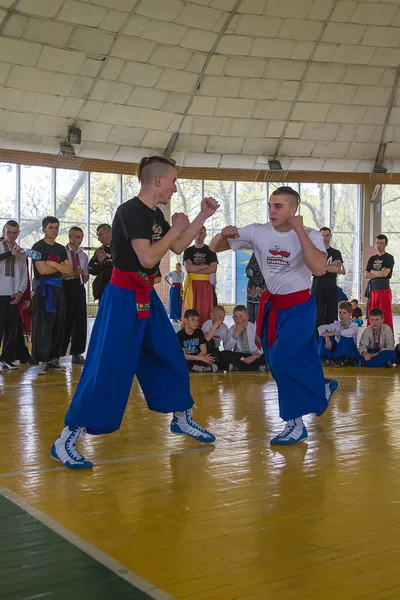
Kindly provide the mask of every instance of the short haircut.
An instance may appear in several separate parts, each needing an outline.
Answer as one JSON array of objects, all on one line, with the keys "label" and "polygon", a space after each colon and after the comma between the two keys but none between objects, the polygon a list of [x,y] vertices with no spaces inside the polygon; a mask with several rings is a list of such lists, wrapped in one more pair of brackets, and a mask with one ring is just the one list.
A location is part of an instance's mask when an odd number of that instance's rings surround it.
[{"label": "short haircut", "polygon": [[104,223],[99,225],[98,225],[96,229],[96,233],[98,234],[100,230],[104,228],[108,230],[111,230],[111,226],[108,224]]},{"label": "short haircut", "polygon": [[207,234],[207,230],[205,226],[204,225],[200,228],[199,233],[203,228],[204,230]]},{"label": "short haircut", "polygon": [[330,234],[332,234],[332,232],[330,228],[325,226],[321,228],[320,228],[319,232],[325,231],[329,231]]},{"label": "short haircut", "polygon": [[18,227],[19,229],[19,225],[17,221],[13,220],[9,220],[5,223],[4,228],[8,226],[11,227]]},{"label": "short haircut", "polygon": [[46,216],[42,221],[42,228],[44,229],[50,224],[55,223],[59,224],[59,221],[56,217],[52,216]]},{"label": "short haircut", "polygon": [[352,304],[353,302],[356,303],[358,306],[359,302],[357,299],[356,299],[352,299],[351,302]]},{"label": "short haircut", "polygon": [[382,319],[384,318],[384,314],[382,310],[379,308],[372,308],[369,312],[369,317],[374,316],[381,317]]},{"label": "short haircut", "polygon": [[248,314],[248,311],[245,305],[236,305],[233,310],[233,313],[238,312],[244,312]]},{"label": "short haircut", "polygon": [[212,311],[219,310],[224,312],[224,313],[226,312],[223,306],[219,305],[215,305],[212,309]]},{"label": "short haircut", "polygon": [[165,176],[167,171],[168,167],[176,167],[171,161],[164,157],[159,156],[143,157],[139,164],[137,172],[137,176],[139,181],[143,185],[147,185],[151,183],[156,177]]},{"label": "short haircut", "polygon": [[351,302],[347,301],[343,301],[339,303],[339,309],[345,310],[350,313],[352,313],[353,309]]},{"label": "short haircut", "polygon": [[177,264],[176,262],[176,266],[181,266],[182,268],[182,264],[178,262]]},{"label": "short haircut", "polygon": [[191,317],[198,317],[200,316],[198,312],[194,309],[187,309],[184,314],[184,318],[187,319]]},{"label": "short haircut", "polygon": [[387,236],[383,234],[380,234],[376,236],[376,240],[383,240],[386,242],[386,246],[388,244],[388,240]]},{"label": "short haircut", "polygon": [[77,226],[73,226],[69,229],[69,233],[71,233],[73,231],[78,231],[82,233],[83,234],[84,234],[83,230],[79,227]]},{"label": "short haircut", "polygon": [[299,193],[291,187],[289,186],[280,186],[273,192],[272,192],[271,196],[274,195],[285,195],[290,197],[290,199],[291,203],[296,205],[297,206],[300,204],[301,200]]}]

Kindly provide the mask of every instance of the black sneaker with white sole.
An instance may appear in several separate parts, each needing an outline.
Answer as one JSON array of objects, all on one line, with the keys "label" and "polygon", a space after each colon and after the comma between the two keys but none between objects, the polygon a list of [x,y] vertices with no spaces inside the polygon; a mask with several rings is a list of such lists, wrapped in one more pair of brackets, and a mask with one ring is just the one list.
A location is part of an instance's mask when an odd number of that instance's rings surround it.
[{"label": "black sneaker with white sole", "polygon": [[8,370],[14,370],[18,368],[17,365],[16,365],[12,362],[3,361],[2,364],[3,369]]}]

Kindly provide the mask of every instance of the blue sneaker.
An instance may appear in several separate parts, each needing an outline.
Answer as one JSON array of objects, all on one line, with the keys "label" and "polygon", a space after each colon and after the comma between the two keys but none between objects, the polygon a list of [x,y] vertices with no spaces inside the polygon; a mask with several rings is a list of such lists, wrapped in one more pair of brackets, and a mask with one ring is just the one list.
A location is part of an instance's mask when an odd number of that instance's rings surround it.
[{"label": "blue sneaker", "polygon": [[194,438],[203,443],[213,443],[216,439],[214,435],[200,426],[192,419],[191,410],[184,411],[175,413],[170,426],[171,433],[182,435],[187,435]]},{"label": "blue sneaker", "polygon": [[86,469],[93,468],[93,463],[85,459],[76,449],[76,444],[79,440],[81,436],[85,433],[85,429],[81,427],[73,427],[65,426],[60,435],[53,444],[51,450],[51,457],[60,462],[70,469]]},{"label": "blue sneaker", "polygon": [[301,418],[296,419],[287,421],[285,428],[282,432],[269,441],[271,445],[293,445],[305,441],[308,437],[308,433],[304,424]]},{"label": "blue sneaker", "polygon": [[338,390],[340,386],[340,382],[336,380],[332,379],[328,380],[327,379],[325,385],[326,399],[326,405],[320,410],[316,412],[315,411],[315,415],[319,417],[323,415],[325,413],[329,406],[330,401],[333,396]]}]

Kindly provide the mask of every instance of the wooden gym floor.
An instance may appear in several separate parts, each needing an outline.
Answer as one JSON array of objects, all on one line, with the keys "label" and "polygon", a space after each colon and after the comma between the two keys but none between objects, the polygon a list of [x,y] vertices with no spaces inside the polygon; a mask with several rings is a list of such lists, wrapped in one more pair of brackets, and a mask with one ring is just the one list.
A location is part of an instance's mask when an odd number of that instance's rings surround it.
[{"label": "wooden gym floor", "polygon": [[[0,504],[0,599],[17,600],[34,597],[33,573],[41,573],[50,586],[45,598],[170,598],[194,600],[310,600],[400,599],[400,384],[400,369],[326,369],[327,375],[340,379],[341,387],[323,418],[306,417],[310,440],[295,447],[271,450],[269,437],[280,430],[275,385],[269,374],[193,374],[192,391],[198,406],[194,417],[218,436],[214,448],[169,434],[169,417],[149,412],[135,382],[121,431],[109,436],[86,438],[83,451],[97,464],[93,471],[73,472],[63,468],[48,456],[52,441],[57,435],[82,367],[69,365],[66,373],[37,377],[37,367],[22,367],[17,371],[0,373],[0,484],[6,505]],[[69,558],[54,544],[53,559],[33,562],[34,551],[27,555],[23,547],[32,543],[11,528],[14,521],[22,523],[23,513],[47,524],[131,584],[132,596],[123,585],[90,587],[79,557]],[[110,581],[109,575],[99,574],[100,581]],[[83,587],[76,572],[83,571]],[[163,381],[154,381],[162,393]],[[43,546],[52,543],[41,537]],[[10,501],[22,510],[10,508]],[[86,567],[93,576],[93,564]],[[34,527],[30,520],[27,533]]]}]

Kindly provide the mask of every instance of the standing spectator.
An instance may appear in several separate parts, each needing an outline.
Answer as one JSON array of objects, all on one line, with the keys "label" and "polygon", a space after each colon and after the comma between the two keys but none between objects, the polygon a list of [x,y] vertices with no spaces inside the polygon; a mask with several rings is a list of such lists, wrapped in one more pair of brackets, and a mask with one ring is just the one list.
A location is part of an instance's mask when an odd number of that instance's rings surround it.
[{"label": "standing spectator", "polygon": [[63,278],[63,285],[65,296],[65,320],[63,342],[62,355],[66,356],[69,343],[71,343],[70,348],[70,352],[73,364],[84,364],[84,358],[82,355],[85,351],[86,347],[87,333],[87,320],[86,291],[84,285],[89,280],[88,261],[87,255],[80,248],[84,235],[83,230],[79,227],[75,226],[70,228],[69,233],[69,242],[66,246],[67,255],[72,267],[72,275],[68,277]]},{"label": "standing spectator", "polygon": [[106,224],[100,224],[96,230],[98,239],[102,246],[95,251],[95,253],[89,262],[89,274],[95,276],[92,286],[94,299],[100,301],[104,291],[111,278],[113,266],[111,251],[112,231],[110,225]]},{"label": "standing spectator", "polygon": [[[392,293],[390,287],[390,279],[391,279],[395,262],[393,256],[386,252],[386,248],[388,244],[388,240],[387,236],[381,234],[376,237],[375,246],[377,254],[372,256],[368,261],[366,268],[365,276],[368,281],[368,285],[365,294],[368,299],[367,314],[374,308],[380,308],[383,312],[385,324],[389,326],[394,331],[393,326],[392,303]],[[369,317],[366,324],[370,325]]]},{"label": "standing spectator", "polygon": [[216,290],[217,280],[216,276],[216,272],[210,274],[210,282],[212,287],[213,295],[213,302],[214,306],[218,305],[218,300]]},{"label": "standing spectator", "polygon": [[246,276],[248,277],[247,292],[247,308],[249,316],[249,321],[256,324],[259,305],[262,294],[266,291],[267,287],[266,283],[262,274],[257,260],[253,251],[253,253],[246,268]]},{"label": "standing spectator", "polygon": [[32,301],[33,318],[32,323],[32,350],[33,358],[42,364],[39,374],[44,375],[50,370],[60,370],[64,369],[59,364],[59,358],[62,352],[65,314],[65,298],[62,280],[62,275],[71,276],[71,267],[65,247],[55,241],[59,232],[59,220],[55,217],[49,216],[42,220],[42,227],[44,234],[44,238],[33,245],[32,249],[41,253],[41,259],[33,261],[34,265],[34,277],[35,281],[33,287],[35,291]]},{"label": "standing spectator", "polygon": [[169,304],[169,314],[170,318],[175,322],[180,322],[181,318],[182,310],[182,287],[184,276],[181,263],[177,263],[174,271],[172,271],[164,277],[165,281],[170,285]]},{"label": "standing spectator", "polygon": [[316,328],[320,327],[321,325],[333,323],[338,317],[338,313],[339,293],[337,285],[337,276],[341,271],[343,267],[343,261],[341,252],[331,247],[332,232],[328,227],[323,227],[319,230],[322,235],[327,255],[327,265],[325,274],[321,276],[313,276],[311,294],[315,297],[317,313],[316,322]]},{"label": "standing spectator", "polygon": [[13,220],[8,220],[3,229],[4,238],[0,245],[0,343],[2,348],[2,352],[0,358],[0,365],[4,369],[14,369],[17,367],[12,362],[16,360],[17,346],[17,338],[19,319],[19,303],[26,289],[28,279],[26,261],[26,257],[20,254],[16,241],[20,231],[18,223]]},{"label": "standing spectator", "polygon": [[212,286],[210,282],[210,274],[215,273],[217,269],[218,261],[216,254],[210,250],[209,246],[203,243],[206,236],[206,228],[203,226],[195,239],[195,244],[185,250],[183,257],[184,266],[187,274],[185,279],[183,297],[183,313],[189,309],[195,309],[200,315],[199,327],[208,319],[214,304],[214,300]]}]

